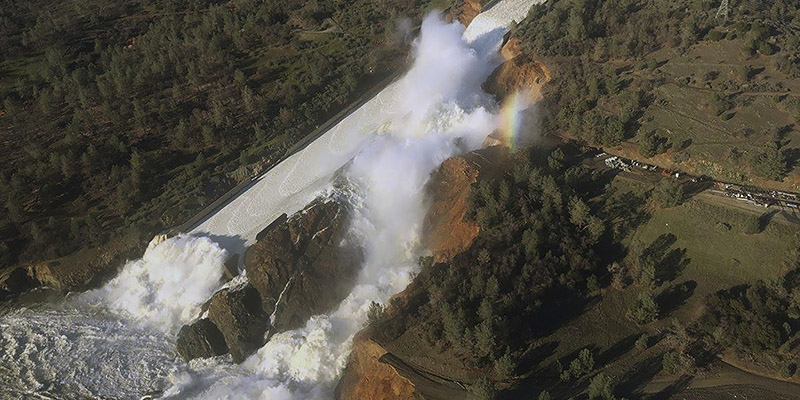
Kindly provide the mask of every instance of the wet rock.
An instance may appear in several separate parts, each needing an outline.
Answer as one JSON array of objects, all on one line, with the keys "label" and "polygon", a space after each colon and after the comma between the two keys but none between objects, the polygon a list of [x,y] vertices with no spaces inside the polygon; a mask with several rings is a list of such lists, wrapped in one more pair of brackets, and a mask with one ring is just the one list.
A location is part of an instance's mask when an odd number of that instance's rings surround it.
[{"label": "wet rock", "polygon": [[353,286],[363,258],[360,248],[348,237],[349,211],[344,203],[329,199],[321,199],[313,202],[303,210],[290,217],[282,216],[258,234],[257,242],[245,252],[244,262],[249,282],[235,287],[217,291],[204,308],[209,320],[221,333],[227,348],[235,362],[240,362],[263,345],[268,335],[300,327],[312,316],[332,310],[349,294]]},{"label": "wet rock", "polygon": [[240,258],[239,254],[233,254],[225,261],[224,265],[223,276],[226,281],[229,281],[236,277],[239,273],[238,267]]},{"label": "wet rock", "polygon": [[214,323],[209,320],[204,318],[197,321],[192,324],[183,326],[179,332],[176,345],[178,353],[187,361],[195,358],[208,357],[220,355],[227,353],[228,351],[223,335]]},{"label": "wet rock", "polygon": [[100,247],[86,248],[57,259],[30,264],[22,265],[31,281],[24,281],[22,286],[17,288],[13,282],[7,280],[0,276],[0,286],[7,286],[7,290],[14,293],[22,292],[26,285],[31,282],[37,287],[43,286],[63,293],[86,290],[98,287],[105,282],[115,276],[127,260],[140,258],[148,244],[149,233],[145,232],[133,231],[126,235],[115,239]]},{"label": "wet rock", "polygon": [[208,318],[219,330],[224,338],[225,343],[235,362],[242,361],[265,343],[265,334],[269,326],[269,315],[263,310],[261,298],[257,290],[248,284],[240,288],[224,289],[214,294],[208,307]]},{"label": "wet rock", "polygon": [[26,269],[21,267],[17,267],[2,271],[0,275],[0,289],[5,295],[0,297],[6,298],[10,298],[25,292],[39,286],[40,285],[38,281],[31,277]]},{"label": "wet rock", "polygon": [[326,199],[315,201],[302,211],[271,230],[261,233],[262,238],[247,251],[245,261],[248,277],[261,296],[265,310],[271,312],[276,309],[272,333],[298,328],[304,324],[310,316],[330,311],[348,295],[354,284],[363,256],[359,247],[348,236],[349,213],[346,205],[336,200]]}]

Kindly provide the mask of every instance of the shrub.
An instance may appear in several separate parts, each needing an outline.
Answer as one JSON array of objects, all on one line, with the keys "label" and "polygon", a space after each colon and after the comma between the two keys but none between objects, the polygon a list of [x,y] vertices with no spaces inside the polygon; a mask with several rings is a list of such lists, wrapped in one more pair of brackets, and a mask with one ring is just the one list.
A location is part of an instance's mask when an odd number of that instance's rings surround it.
[{"label": "shrub", "polygon": [[492,382],[486,377],[482,377],[475,382],[470,388],[470,392],[473,399],[478,400],[493,400],[496,396],[496,391]]},{"label": "shrub", "polygon": [[675,375],[689,371],[694,367],[694,359],[687,354],[674,350],[664,353],[662,360],[663,371],[670,375]]}]

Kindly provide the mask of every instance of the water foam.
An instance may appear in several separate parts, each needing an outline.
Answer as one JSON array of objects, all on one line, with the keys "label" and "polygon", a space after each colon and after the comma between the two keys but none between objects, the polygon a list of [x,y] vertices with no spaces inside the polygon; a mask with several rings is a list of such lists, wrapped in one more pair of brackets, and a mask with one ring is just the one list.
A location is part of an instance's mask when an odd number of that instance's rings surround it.
[{"label": "water foam", "polygon": [[149,247],[141,259],[128,262],[119,275],[103,287],[80,296],[80,300],[105,306],[131,319],[148,324],[166,333],[175,334],[180,327],[198,316],[202,304],[219,288],[227,255],[226,251],[209,238],[180,235]]},{"label": "water foam", "polygon": [[208,362],[191,364],[189,368],[173,375],[173,387],[166,392],[167,398],[194,397],[213,399],[252,398],[269,399],[329,399],[349,356],[353,335],[364,326],[371,301],[383,302],[407,286],[418,267],[416,261],[421,251],[421,226],[427,209],[423,189],[432,171],[450,156],[477,148],[497,126],[496,103],[481,90],[481,85],[499,61],[496,54],[498,43],[489,52],[463,40],[464,28],[457,23],[446,24],[433,14],[423,21],[420,40],[415,43],[415,64],[401,83],[398,118],[393,119],[386,132],[375,139],[356,156],[345,174],[350,184],[355,213],[352,228],[364,247],[366,259],[357,286],[332,314],[313,316],[303,328],[278,334],[239,367],[219,371],[220,365]]},{"label": "water foam", "polygon": [[533,0],[505,0],[499,4],[514,3],[512,8],[493,8],[488,17],[479,17],[466,31],[457,24],[445,24],[430,15],[423,24],[422,37],[416,44],[416,63],[397,87],[399,99],[392,100],[392,121],[370,121],[384,132],[361,151],[347,172],[357,212],[353,225],[354,232],[363,241],[366,257],[358,285],[333,313],[312,317],[303,328],[274,335],[271,341],[241,365],[232,364],[229,357],[196,360],[182,365],[174,352],[174,334],[180,326],[196,317],[202,304],[219,285],[227,252],[207,237],[178,236],[150,248],[142,259],[128,263],[119,276],[101,289],[75,297],[64,304],[14,312],[0,317],[0,345],[3,363],[0,367],[0,382],[8,393],[36,393],[40,396],[68,393],[67,397],[100,397],[131,398],[166,386],[165,398],[329,399],[349,354],[353,335],[363,326],[371,301],[385,302],[409,283],[420,251],[420,227],[426,208],[422,190],[431,172],[447,157],[476,148],[497,125],[494,101],[479,88],[498,60],[496,52],[506,31],[505,23],[525,16],[518,11],[529,7]]}]

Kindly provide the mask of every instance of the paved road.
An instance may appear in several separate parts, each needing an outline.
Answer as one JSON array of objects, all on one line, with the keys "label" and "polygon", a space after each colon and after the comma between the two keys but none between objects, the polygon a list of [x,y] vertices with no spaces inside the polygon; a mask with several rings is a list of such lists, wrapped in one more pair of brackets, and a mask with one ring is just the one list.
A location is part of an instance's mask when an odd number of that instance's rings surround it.
[{"label": "paved road", "polygon": [[[791,398],[800,398],[800,385],[757,375],[737,368],[720,360],[714,362],[711,371],[703,376],[695,377],[682,385],[682,389],[677,392],[682,394],[682,390],[753,386],[767,389],[775,395],[768,398],[777,398],[782,395]],[[655,379],[644,387],[643,392],[649,394],[659,393],[678,383],[678,379]]]}]

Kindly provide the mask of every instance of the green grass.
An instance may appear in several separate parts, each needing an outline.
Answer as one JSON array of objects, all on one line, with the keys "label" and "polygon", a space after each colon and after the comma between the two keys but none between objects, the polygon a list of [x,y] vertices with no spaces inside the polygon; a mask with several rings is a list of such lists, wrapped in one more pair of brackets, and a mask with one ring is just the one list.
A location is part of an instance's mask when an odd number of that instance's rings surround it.
[{"label": "green grass", "polygon": [[[792,228],[777,222],[770,223],[763,232],[751,235],[745,234],[739,225],[738,217],[740,213],[709,204],[699,200],[691,200],[680,207],[656,211],[649,221],[636,232],[631,244],[634,252],[655,240],[659,235],[672,233],[677,237],[673,248],[685,248],[690,261],[679,279],[696,279],[709,282],[712,286],[728,286],[780,274],[785,260],[795,243]],[[723,224],[727,224],[731,227],[727,230]]]},{"label": "green grass", "polygon": [[[783,274],[783,264],[793,247],[797,246],[796,228],[777,221],[770,222],[761,233],[750,235],[743,233],[741,221],[748,215],[739,210],[724,208],[699,200],[690,200],[682,205],[674,208],[653,210],[648,220],[621,241],[628,247],[628,255],[623,262],[629,267],[634,266],[642,249],[664,234],[673,234],[677,238],[669,249],[685,249],[688,263],[675,279],[652,289],[645,288],[634,284],[621,291],[605,287],[597,297],[597,303],[550,335],[539,339],[531,348],[557,342],[554,352],[539,365],[548,365],[587,346],[601,353],[632,336],[669,327],[673,317],[686,323],[700,314],[705,299],[710,293],[739,284],[778,277]],[[696,284],[691,295],[683,304],[663,313],[659,321],[645,326],[638,326],[627,318],[626,314],[634,305],[640,292],[650,290],[656,297],[669,288],[692,281]],[[621,373],[635,363],[654,354],[644,354],[631,346],[624,355],[614,361],[609,370],[613,374]],[[648,185],[622,178],[615,178],[608,190],[623,198],[627,193],[639,194],[648,189]],[[727,231],[720,223],[731,225]]]},{"label": "green grass", "polygon": [[[626,80],[658,82],[652,92],[652,101],[645,109],[638,132],[656,131],[671,141],[672,147],[665,156],[656,157],[659,164],[697,174],[708,175],[720,180],[797,190],[800,177],[800,165],[795,165],[782,183],[767,181],[756,176],[750,165],[751,156],[757,153],[765,142],[776,140],[775,132],[785,127],[790,127],[781,138],[787,149],[800,147],[800,130],[789,103],[797,98],[800,87],[800,83],[777,70],[775,66],[776,56],[747,56],[742,53],[742,40],[722,40],[715,42],[700,42],[684,53],[674,48],[663,49],[647,55],[644,60],[656,60],[659,67],[653,70],[636,67],[630,72],[623,72],[621,78]],[[711,105],[715,95],[724,95],[730,104],[730,109],[718,116]],[[750,80],[744,77],[745,66],[758,71]],[[620,64],[621,70],[626,71],[632,65],[628,62]],[[629,139],[629,145],[635,145],[637,139]],[[777,93],[784,94],[778,100]]]}]

